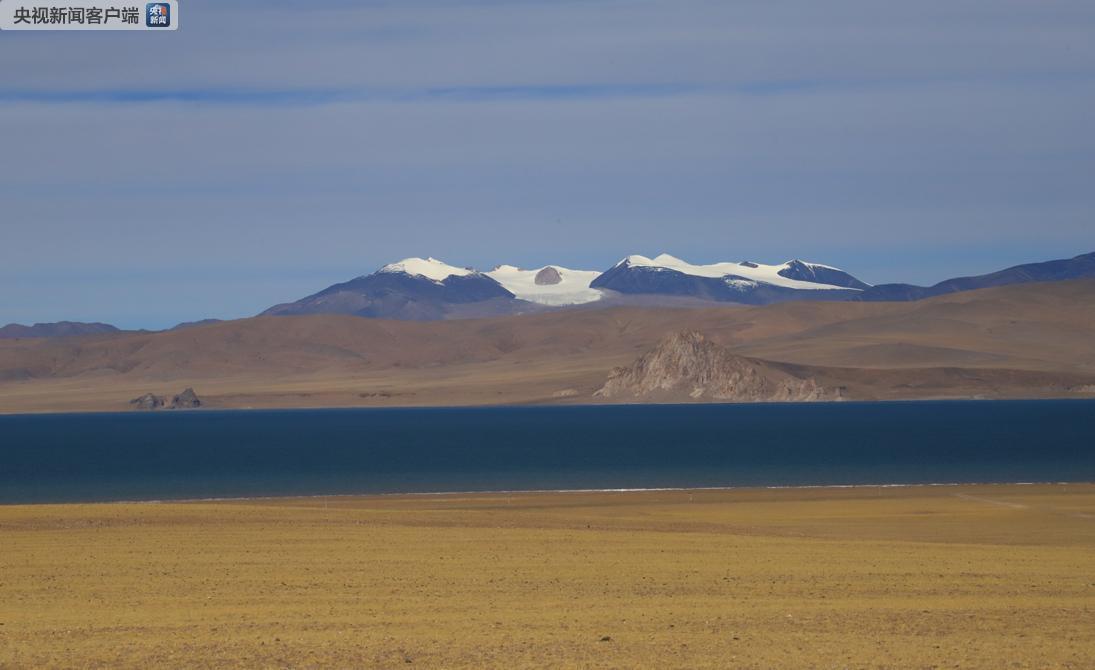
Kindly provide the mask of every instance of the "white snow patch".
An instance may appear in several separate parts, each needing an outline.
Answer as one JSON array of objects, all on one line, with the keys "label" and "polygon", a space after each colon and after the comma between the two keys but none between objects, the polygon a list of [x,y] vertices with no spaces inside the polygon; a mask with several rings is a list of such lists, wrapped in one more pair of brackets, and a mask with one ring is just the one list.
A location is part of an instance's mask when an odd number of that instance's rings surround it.
[{"label": "white snow patch", "polygon": [[[590,287],[590,283],[602,273],[595,271],[574,270],[558,266],[546,266],[536,269],[526,270],[510,265],[501,265],[485,274],[496,281],[520,299],[545,305],[558,306],[588,303],[602,299],[604,295],[601,291]],[[534,278],[545,267],[553,267],[559,274],[562,281],[553,285],[537,285]]]},{"label": "white snow patch", "polygon": [[[803,261],[801,259],[797,259],[797,261],[806,265],[813,268],[819,268],[831,270],[842,271],[841,269],[836,267],[818,263],[813,262]],[[794,261],[789,261],[783,265],[787,266]]]},{"label": "white snow patch", "polygon": [[732,278],[727,277],[724,282],[727,286],[742,291],[753,289],[757,287],[759,283],[757,281],[744,279]]},{"label": "white snow patch", "polygon": [[[789,263],[777,265],[769,265],[754,263],[746,264],[739,262],[722,262],[705,265],[694,265],[665,253],[652,259],[639,255],[631,255],[619,262],[617,266],[645,267],[657,270],[672,270],[694,276],[716,278],[732,275],[749,280],[789,288],[803,290],[858,290],[832,285],[809,282],[787,278],[777,274],[782,270],[788,267]],[[830,267],[807,263],[819,267]]]},{"label": "white snow patch", "polygon": [[403,273],[414,276],[421,276],[439,283],[451,276],[466,276],[475,272],[471,270],[452,266],[431,257],[426,259],[418,258],[409,258],[383,266],[378,272],[393,273]]}]

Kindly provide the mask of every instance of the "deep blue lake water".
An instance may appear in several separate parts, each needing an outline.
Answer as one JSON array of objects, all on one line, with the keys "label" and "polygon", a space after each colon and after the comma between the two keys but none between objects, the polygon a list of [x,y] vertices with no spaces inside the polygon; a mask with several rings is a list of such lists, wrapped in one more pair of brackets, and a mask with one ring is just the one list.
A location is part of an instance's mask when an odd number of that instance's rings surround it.
[{"label": "deep blue lake water", "polygon": [[0,503],[131,500],[329,494],[503,490],[1070,481],[1095,481],[1095,401],[977,401],[959,402],[558,407],[179,412],[0,416]]}]

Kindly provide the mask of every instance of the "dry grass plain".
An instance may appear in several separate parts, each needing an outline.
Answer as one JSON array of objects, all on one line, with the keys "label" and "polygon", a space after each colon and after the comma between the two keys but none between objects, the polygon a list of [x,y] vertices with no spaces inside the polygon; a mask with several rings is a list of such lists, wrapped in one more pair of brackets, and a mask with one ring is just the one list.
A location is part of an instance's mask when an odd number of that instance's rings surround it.
[{"label": "dry grass plain", "polygon": [[1040,485],[361,497],[201,502],[0,507],[0,667],[409,667],[1095,668],[1095,485]]}]

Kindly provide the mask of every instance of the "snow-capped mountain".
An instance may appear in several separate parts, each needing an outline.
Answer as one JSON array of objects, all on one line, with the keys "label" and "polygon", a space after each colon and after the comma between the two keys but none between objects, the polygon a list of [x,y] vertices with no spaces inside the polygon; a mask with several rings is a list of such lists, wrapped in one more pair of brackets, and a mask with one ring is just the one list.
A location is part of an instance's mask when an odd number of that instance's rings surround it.
[{"label": "snow-capped mountain", "polygon": [[745,261],[695,265],[667,254],[662,254],[652,259],[639,255],[628,256],[600,276],[590,285],[594,288],[606,289],[628,294],[653,294],[686,296],[713,301],[761,304],[796,299],[843,299],[870,286],[838,268],[796,260],[778,265],[767,265]]},{"label": "snow-capped mountain", "polygon": [[519,299],[550,306],[559,306],[581,304],[602,300],[604,292],[589,286],[601,273],[597,271],[574,270],[558,266],[550,265],[535,269],[526,270],[510,265],[500,265],[485,274],[495,280]]},{"label": "snow-capped mountain", "polygon": [[840,269],[825,265],[807,262],[796,259],[784,263],[777,272],[780,277],[824,285],[863,290],[870,289],[871,285]]},{"label": "snow-capped mountain", "polygon": [[576,270],[553,265],[527,271],[511,265],[501,265],[486,273],[470,268],[454,266],[434,258],[408,258],[384,266],[375,272],[333,286],[294,302],[277,305],[265,311],[263,315],[280,315],[337,313],[371,317],[422,320],[523,313],[552,307],[581,304],[600,300],[605,293],[589,286],[600,272]]},{"label": "snow-capped mountain", "polygon": [[570,269],[556,264],[524,270],[513,265],[500,265],[488,272],[451,265],[434,258],[409,258],[382,266],[378,271],[330,287],[295,302],[277,305],[263,313],[267,315],[338,313],[372,317],[406,319],[435,319],[520,313],[601,301],[610,304],[621,294],[685,297],[703,300],[759,304],[799,298],[814,299],[841,299],[842,295],[859,291],[869,286],[837,268],[795,260],[781,265],[763,265],[749,262],[694,265],[665,253],[652,259],[637,255],[628,256],[606,272]]},{"label": "snow-capped mountain", "polygon": [[410,258],[383,266],[377,273],[402,274],[418,277],[423,277],[438,282],[443,282],[450,277],[456,276],[461,277],[476,274],[475,270],[468,268],[460,268],[446,264],[442,261],[429,257],[425,259],[417,258]]},{"label": "snow-capped mountain", "polygon": [[409,258],[384,266],[378,272],[335,285],[300,300],[275,306],[267,310],[263,315],[283,315],[329,313],[350,314],[369,317],[420,320],[443,319],[459,313],[474,316],[512,312],[509,304],[516,297],[495,280],[478,271],[452,266],[435,259]]},{"label": "snow-capped mountain", "polygon": [[894,284],[872,286],[844,271],[828,265],[794,260],[773,266],[746,261],[693,264],[665,253],[652,258],[639,255],[629,255],[604,272],[571,269],[555,264],[527,270],[511,265],[500,265],[488,272],[450,265],[434,258],[409,258],[383,266],[378,271],[330,287],[299,300],[271,307],[263,315],[334,313],[383,318],[424,320],[526,313],[583,304],[613,305],[692,304],[703,301],[760,305],[793,300],[913,300],[943,293],[1031,281],[1050,281],[1095,276],[1095,254],[1086,254],[1072,259],[1029,264],[986,275],[954,279],[927,288]]}]

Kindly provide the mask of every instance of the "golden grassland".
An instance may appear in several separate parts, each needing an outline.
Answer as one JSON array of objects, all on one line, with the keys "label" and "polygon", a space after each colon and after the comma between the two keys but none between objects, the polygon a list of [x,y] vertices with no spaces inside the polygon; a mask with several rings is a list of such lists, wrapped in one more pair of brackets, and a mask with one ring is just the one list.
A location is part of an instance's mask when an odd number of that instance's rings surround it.
[{"label": "golden grassland", "polygon": [[355,497],[167,503],[0,507],[0,667],[594,667],[1013,668],[1095,668],[1095,485],[1040,485]]}]

